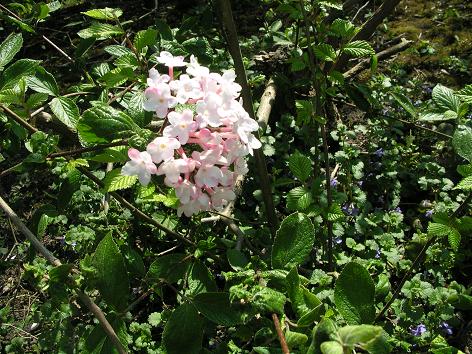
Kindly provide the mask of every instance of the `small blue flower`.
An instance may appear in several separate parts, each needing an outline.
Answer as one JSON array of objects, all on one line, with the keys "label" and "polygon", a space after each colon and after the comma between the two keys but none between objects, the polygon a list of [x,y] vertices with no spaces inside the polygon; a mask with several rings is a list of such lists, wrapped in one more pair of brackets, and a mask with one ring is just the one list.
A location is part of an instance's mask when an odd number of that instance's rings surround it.
[{"label": "small blue flower", "polygon": [[380,249],[377,249],[376,251],[375,258],[378,259],[380,258],[381,254],[381,253]]},{"label": "small blue flower", "polygon": [[337,178],[333,178],[332,180],[331,178],[330,185],[330,186],[334,188],[335,187],[336,187],[338,183]]},{"label": "small blue flower", "polygon": [[334,243],[339,245],[339,243],[340,245],[343,241],[342,237],[338,236],[339,237],[335,237],[333,240]]},{"label": "small blue flower", "polygon": [[452,335],[453,333],[452,327],[446,322],[442,322],[439,326],[439,327],[443,332],[444,334],[448,335]]},{"label": "small blue flower", "polygon": [[342,208],[341,208],[344,213],[350,216],[357,216],[359,213],[359,209],[354,206],[354,204],[350,203],[352,204],[346,205],[348,204],[343,205]]},{"label": "small blue flower", "polygon": [[420,336],[424,334],[427,330],[426,326],[423,324],[419,324],[418,326],[410,329],[410,333],[414,336]]},{"label": "small blue flower", "polygon": [[393,210],[396,212],[402,214],[402,211],[400,207],[397,207]]},{"label": "small blue flower", "polygon": [[427,210],[425,214],[425,215],[427,218],[431,218],[433,214],[434,210],[433,212],[433,209],[429,209],[431,210]]},{"label": "small blue flower", "polygon": [[384,151],[382,148],[377,149],[374,153],[378,158],[379,156],[379,158],[383,156],[385,152]]},{"label": "small blue flower", "polygon": [[365,181],[360,180],[362,181],[358,181],[357,183],[359,187],[362,187],[364,182]]}]

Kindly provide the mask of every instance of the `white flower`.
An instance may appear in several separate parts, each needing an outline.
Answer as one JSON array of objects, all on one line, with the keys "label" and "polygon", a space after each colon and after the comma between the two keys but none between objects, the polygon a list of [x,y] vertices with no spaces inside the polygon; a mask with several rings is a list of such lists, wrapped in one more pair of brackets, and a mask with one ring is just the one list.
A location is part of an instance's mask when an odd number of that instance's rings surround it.
[{"label": "white flower", "polygon": [[223,177],[222,171],[217,167],[213,165],[202,165],[198,170],[195,176],[195,181],[197,186],[201,187],[206,186],[210,188],[218,186]]},{"label": "white flower", "polygon": [[168,109],[176,106],[178,102],[176,98],[172,96],[169,85],[164,83],[162,83],[155,86],[148,87],[145,91],[145,95],[144,108],[147,111],[155,111],[157,116],[164,119],[168,112]]},{"label": "white flower", "polygon": [[189,203],[191,199],[196,199],[197,195],[197,188],[194,184],[187,180],[184,180],[175,187],[176,196],[177,196],[182,204],[185,204]]},{"label": "white flower", "polygon": [[180,174],[185,172],[187,168],[187,164],[184,160],[180,159],[176,160],[172,159],[166,161],[160,165],[157,171],[157,175],[161,175],[165,174],[165,178],[164,183],[169,186],[175,186],[179,182],[180,178]]},{"label": "white flower", "polygon": [[179,103],[184,104],[190,99],[197,99],[203,97],[203,92],[201,88],[200,83],[195,79],[191,79],[187,74],[181,74],[178,80],[173,80],[170,84],[171,89],[177,92],[176,97]]},{"label": "white flower", "polygon": [[146,151],[140,152],[134,148],[128,150],[128,155],[131,160],[126,163],[122,168],[121,173],[127,176],[133,176],[137,175],[139,180],[141,184],[146,186],[150,181],[152,174],[157,174],[157,167],[152,161],[151,157]]},{"label": "white flower", "polygon": [[212,206],[216,208],[222,208],[227,205],[227,203],[233,200],[235,200],[236,196],[233,190],[229,188],[216,188],[215,187],[214,192],[211,196]]},{"label": "white flower", "polygon": [[148,86],[152,87],[156,87],[160,84],[169,82],[171,78],[167,75],[165,74],[161,75],[155,68],[151,68],[149,71],[149,77],[147,81]]},{"label": "white flower", "polygon": [[222,124],[220,115],[219,115],[218,111],[220,107],[222,102],[221,98],[222,97],[215,93],[211,92],[206,95],[205,99],[197,102],[196,106],[196,110],[204,124],[204,125],[208,124],[212,127],[218,127]]},{"label": "white flower", "polygon": [[168,114],[168,120],[170,125],[164,128],[163,135],[167,137],[177,137],[179,141],[182,145],[186,144],[189,138],[189,133],[196,131],[196,124],[193,120],[193,111],[186,109],[181,113],[173,111]]},{"label": "white flower", "polygon": [[156,59],[159,63],[163,64],[168,67],[179,67],[186,66],[187,64],[184,60],[184,56],[177,56],[175,57],[170,53],[166,51],[162,51],[158,57]]},{"label": "white flower", "polygon": [[181,145],[178,140],[174,138],[164,137],[158,137],[151,142],[147,147],[147,152],[151,155],[152,159],[155,163],[160,163],[161,161],[165,161],[173,158],[174,154],[174,150],[180,148]]}]

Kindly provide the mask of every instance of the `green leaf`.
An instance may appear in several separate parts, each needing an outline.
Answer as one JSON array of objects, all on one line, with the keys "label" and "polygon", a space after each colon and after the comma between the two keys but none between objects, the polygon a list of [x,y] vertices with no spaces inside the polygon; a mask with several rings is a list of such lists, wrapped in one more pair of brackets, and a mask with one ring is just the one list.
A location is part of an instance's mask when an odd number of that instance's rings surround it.
[{"label": "green leaf", "polygon": [[472,310],[472,296],[471,296],[464,294],[454,294],[450,296],[449,295],[448,302],[451,303],[456,309],[463,310]]},{"label": "green leaf", "polygon": [[296,265],[303,263],[310,253],[314,244],[315,232],[314,227],[309,218],[305,214],[299,213],[293,213],[284,219],[277,231],[272,250],[271,260],[272,260],[272,268],[285,268],[289,269]]},{"label": "green leaf", "polygon": [[362,346],[375,339],[376,337],[381,336],[383,331],[381,327],[377,326],[369,325],[354,325],[352,326],[346,326],[339,329],[338,334],[340,338],[342,344],[346,347],[352,348],[356,345]]},{"label": "green leaf", "polygon": [[117,168],[107,173],[103,181],[104,184],[103,191],[108,192],[125,189],[132,187],[137,181],[137,176],[126,176],[121,174],[121,168]]},{"label": "green leaf", "polygon": [[391,92],[391,94],[396,101],[414,118],[417,116],[416,108],[414,106],[411,102],[408,97],[407,97],[401,93]]},{"label": "green leaf", "polygon": [[330,207],[330,209],[327,214],[327,219],[332,222],[336,221],[343,218],[345,216],[339,204],[332,204]]},{"label": "green leaf", "polygon": [[80,118],[77,124],[77,130],[81,139],[87,143],[97,143],[110,142],[115,139],[130,136],[134,132],[138,133],[140,131],[138,126],[134,122],[128,115],[109,106],[104,105],[100,105],[89,109],[84,112],[81,119]]},{"label": "green leaf", "polygon": [[117,245],[116,245],[110,232],[101,240],[93,256],[93,264],[97,271],[97,285],[99,290],[105,301],[117,311],[121,311],[126,308],[129,294],[129,280],[127,270],[125,266],[124,260]]},{"label": "green leaf", "polygon": [[162,337],[163,344],[168,354],[199,354],[202,346],[203,332],[203,324],[193,304],[181,304],[171,315],[165,326]]},{"label": "green leaf", "polygon": [[335,60],[336,58],[336,53],[334,49],[331,45],[324,43],[317,45],[314,48],[314,52],[317,58],[322,61],[328,61],[330,62]]},{"label": "green leaf", "polygon": [[127,154],[128,148],[127,146],[118,146],[120,147],[111,148],[103,150],[102,152],[92,157],[87,158],[87,160],[90,160],[105,163],[110,163],[108,162],[117,163],[123,163],[127,162],[129,158]]},{"label": "green leaf", "polygon": [[10,62],[19,51],[21,49],[23,42],[22,34],[20,32],[19,34],[15,33],[11,33],[0,45],[0,71],[3,71],[4,67]]},{"label": "green leaf", "polygon": [[334,323],[331,319],[327,318],[323,318],[314,328],[312,332],[312,341],[307,351],[307,354],[322,354],[320,347],[322,343],[330,340],[332,336],[336,333],[336,327]]},{"label": "green leaf", "polygon": [[336,35],[340,37],[350,37],[354,35],[356,30],[356,28],[350,21],[341,19],[337,18],[339,19],[334,20],[330,27],[330,30]]},{"label": "green leaf", "polygon": [[[38,107],[44,103],[45,102],[46,102],[49,96],[48,94],[40,93],[34,93],[29,96],[27,101],[26,103],[28,107],[28,108],[33,109]],[[0,94],[0,102],[1,100],[1,92]]]},{"label": "green leaf", "polygon": [[[458,117],[456,113],[452,111],[442,112],[435,112],[431,111],[429,112],[424,112],[420,113],[419,119],[420,121],[431,122],[437,122],[450,120],[454,120]],[[454,114],[445,114],[448,112],[452,112]]]},{"label": "green leaf", "polygon": [[368,324],[373,322],[375,315],[374,299],[375,293],[375,285],[368,271],[361,265],[355,262],[349,262],[344,268],[336,282],[334,296],[336,307],[348,324]]},{"label": "green leaf", "polygon": [[153,282],[160,282],[163,280],[169,283],[174,283],[183,278],[189,267],[190,263],[186,254],[171,254],[169,255],[165,255],[158,258],[151,264],[148,272],[146,275],[146,280]]},{"label": "green leaf", "polygon": [[26,59],[20,59],[9,66],[3,73],[0,83],[0,87],[2,90],[15,87],[17,85],[21,78],[34,74],[40,62],[41,61],[36,60]]},{"label": "green leaf", "polygon": [[284,306],[286,301],[286,297],[280,292],[267,287],[257,286],[251,300],[251,304],[253,305],[255,309],[260,311],[272,313],[275,312],[279,314],[284,314]]},{"label": "green leaf", "polygon": [[67,126],[75,131],[78,122],[80,117],[79,110],[77,106],[74,101],[69,98],[60,96],[61,97],[55,97],[49,104],[51,110],[58,119]]},{"label": "green leaf", "polygon": [[85,39],[93,37],[99,40],[110,38],[114,36],[121,35],[125,32],[119,27],[104,23],[95,23],[89,27],[78,32],[78,36]]},{"label": "green leaf", "polygon": [[297,123],[298,125],[302,125],[311,122],[313,113],[313,106],[311,101],[307,100],[296,100],[295,105],[296,103],[297,117]]},{"label": "green leaf", "polygon": [[297,151],[289,157],[289,168],[296,178],[303,182],[307,180],[310,176],[312,172],[311,161],[309,158],[303,155]]},{"label": "green leaf", "polygon": [[217,324],[228,326],[233,326],[241,322],[238,312],[231,307],[229,297],[229,293],[221,292],[205,292],[197,295],[194,299],[194,304],[197,310],[204,316]]},{"label": "green leaf", "polygon": [[89,17],[100,20],[113,20],[119,18],[123,13],[122,9],[116,8],[111,8],[105,7],[107,8],[98,9],[94,9],[84,12],[80,12],[83,14]]},{"label": "green leaf", "polygon": [[447,236],[448,236],[448,241],[452,249],[456,252],[458,251],[460,245],[461,239],[461,235],[455,228],[451,228],[451,229]]},{"label": "green leaf", "polygon": [[234,249],[228,249],[226,253],[229,265],[235,270],[238,271],[243,270],[248,263],[248,259],[247,258],[241,251]]},{"label": "green leaf", "polygon": [[171,41],[173,40],[173,36],[172,31],[168,24],[162,20],[160,19],[155,19],[155,25],[159,32],[160,37],[164,40]]},{"label": "green leaf", "polygon": [[354,57],[360,57],[373,55],[376,53],[375,52],[371,46],[367,41],[361,40],[356,40],[351,42],[347,43],[343,49],[343,52],[350,55]]},{"label": "green leaf", "polygon": [[335,341],[328,341],[323,343],[322,343],[320,349],[321,347],[321,352],[324,354],[343,354],[344,352],[343,346],[339,343]]},{"label": "green leaf", "polygon": [[456,96],[463,100],[463,101],[467,103],[472,104],[472,84],[468,84],[470,85],[467,85],[462,89],[456,93]]},{"label": "green leaf", "polygon": [[457,128],[453,136],[452,143],[458,155],[472,163],[472,128],[464,125],[457,126]]},{"label": "green leaf", "polygon": [[59,96],[59,89],[57,85],[56,81],[53,75],[42,68],[36,72],[35,76],[31,76],[27,77],[27,81],[28,87],[37,92],[44,93],[53,96]]},{"label": "green leaf", "polygon": [[209,269],[201,261],[197,260],[193,262],[187,278],[188,288],[187,293],[194,296],[200,293],[209,292],[217,292],[217,287],[213,277]]},{"label": "green leaf", "polygon": [[287,197],[287,209],[294,211],[303,211],[307,209],[311,204],[313,200],[310,190],[305,187],[296,187],[288,192]]},{"label": "green leaf", "polygon": [[112,88],[121,85],[134,76],[132,67],[123,66],[125,67],[118,67],[105,73],[102,77],[100,77],[99,81],[105,84],[107,88]]},{"label": "green leaf", "polygon": [[432,94],[432,98],[435,104],[440,108],[444,110],[449,110],[453,111],[457,113],[459,109],[460,104],[460,100],[454,93],[454,91],[438,83],[433,89]]},{"label": "green leaf", "polygon": [[104,48],[104,51],[111,55],[118,57],[119,57],[130,54],[133,55],[135,54],[128,48],[124,46],[120,45],[109,45]]},{"label": "green leaf", "polygon": [[469,176],[461,180],[458,184],[454,189],[468,190],[472,190],[472,176]]},{"label": "green leaf", "polygon": [[147,28],[149,29],[139,31],[135,36],[134,41],[134,45],[138,53],[139,53],[146,47],[152,46],[153,45],[157,43],[157,34],[158,34],[157,30],[152,28]]}]

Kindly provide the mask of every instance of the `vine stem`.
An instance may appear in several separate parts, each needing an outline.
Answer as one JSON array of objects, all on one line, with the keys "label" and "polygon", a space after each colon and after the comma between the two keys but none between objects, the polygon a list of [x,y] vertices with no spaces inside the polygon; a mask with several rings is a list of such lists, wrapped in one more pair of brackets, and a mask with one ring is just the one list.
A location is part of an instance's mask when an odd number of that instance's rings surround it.
[{"label": "vine stem", "polygon": [[[233,59],[238,82],[242,88],[243,105],[245,109],[249,114],[251,118],[255,118],[253,103],[250,88],[247,79],[246,73],[243,62],[236,29],[232,12],[231,5],[229,0],[218,0],[223,23],[225,31],[230,54]],[[275,235],[278,225],[278,220],[275,209],[272,192],[271,184],[264,155],[261,148],[254,151],[254,155],[260,182],[263,199],[267,218],[272,235]]]},{"label": "vine stem", "polygon": [[280,323],[278,317],[276,313],[274,313],[273,312],[272,317],[277,334],[278,337],[281,345],[282,352],[285,354],[290,354],[290,352],[284,335],[282,331]]},{"label": "vine stem", "polygon": [[[34,248],[50,263],[55,266],[59,266],[62,264],[59,259],[54,256],[36,237],[22,221],[0,195],[0,208],[6,213],[9,218],[26,237]],[[120,354],[126,354],[127,351],[122,344],[113,328],[106,318],[103,312],[93,301],[87,294],[75,288],[76,293],[84,304],[97,319],[106,334]]]},{"label": "vine stem", "polygon": [[[437,238],[436,236],[432,236],[426,243],[423,247],[420,252],[415,259],[412,265],[408,270],[401,280],[391,298],[385,305],[375,318],[376,323],[384,314],[388,310],[392,304],[398,297],[402,288],[413,272],[417,267],[425,255],[430,246],[436,242]],[[451,219],[458,217],[462,212],[465,207],[472,201],[472,192],[470,192],[466,199],[462,203],[454,212],[451,216]]]},{"label": "vine stem", "polygon": [[29,124],[29,123],[9,108],[4,105],[0,103],[0,109],[1,109],[7,113],[15,122],[22,126],[26,129],[31,133],[35,133],[38,132],[38,129]]},{"label": "vine stem", "polygon": [[79,154],[87,152],[91,152],[111,147],[122,146],[126,145],[129,143],[125,140],[119,140],[121,141],[112,142],[112,143],[96,145],[91,147],[80,148],[71,150],[58,152],[49,154],[47,157],[50,158],[62,157],[67,156]]}]

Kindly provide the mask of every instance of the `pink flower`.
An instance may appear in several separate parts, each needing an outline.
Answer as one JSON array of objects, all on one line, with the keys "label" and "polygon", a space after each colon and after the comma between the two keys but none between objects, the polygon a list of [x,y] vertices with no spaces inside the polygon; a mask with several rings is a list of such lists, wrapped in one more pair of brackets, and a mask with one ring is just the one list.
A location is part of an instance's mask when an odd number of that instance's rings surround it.
[{"label": "pink flower", "polygon": [[171,187],[175,186],[179,182],[180,174],[185,172],[188,164],[184,160],[180,159],[175,160],[173,159],[164,162],[160,165],[157,171],[157,175],[161,175],[165,174],[165,178],[164,183]]},{"label": "pink flower", "polygon": [[193,111],[186,109],[182,113],[174,112],[170,112],[168,115],[168,120],[170,125],[165,128],[162,134],[167,137],[177,137],[179,141],[182,145],[186,144],[189,138],[189,133],[196,131],[196,125],[193,119]]},{"label": "pink flower", "polygon": [[219,187],[221,188],[216,188],[215,187],[214,192],[211,196],[212,206],[216,208],[222,208],[227,205],[227,203],[235,199],[236,197],[234,191],[229,188],[223,188]]},{"label": "pink flower", "polygon": [[157,167],[152,161],[151,157],[146,151],[140,152],[136,149],[132,148],[128,150],[128,155],[131,160],[126,163],[122,168],[121,173],[127,176],[133,176],[137,175],[140,183],[146,186],[150,181],[152,174],[157,174]]},{"label": "pink flower", "polygon": [[187,180],[184,180],[175,187],[176,196],[177,196],[182,204],[185,204],[189,203],[191,199],[196,199],[197,195],[197,188],[194,184]]},{"label": "pink flower", "polygon": [[155,111],[157,116],[160,118],[165,118],[168,112],[168,109],[176,106],[178,102],[176,98],[172,96],[169,85],[164,83],[160,83],[155,86],[148,87],[145,91],[145,95],[144,108],[147,111]]},{"label": "pink flower", "polygon": [[152,143],[148,144],[147,148],[147,152],[151,155],[152,161],[156,163],[160,163],[161,161],[165,161],[173,158],[175,149],[179,149],[181,145],[177,139],[170,137],[159,137],[154,139]]},{"label": "pink flower", "polygon": [[171,78],[167,75],[165,74],[161,75],[155,68],[151,68],[149,71],[149,77],[147,81],[148,86],[152,87],[156,87],[160,84],[169,82]]},{"label": "pink flower", "polygon": [[213,165],[202,165],[198,170],[195,176],[195,181],[197,186],[201,187],[206,186],[210,188],[218,186],[218,185],[223,178],[223,174],[221,170],[217,167]]},{"label": "pink flower", "polygon": [[209,125],[212,127],[218,127],[222,124],[221,122],[221,118],[218,112],[222,102],[221,98],[222,97],[215,93],[211,92],[206,95],[205,100],[201,100],[196,103],[196,110],[200,117],[204,125]]}]

